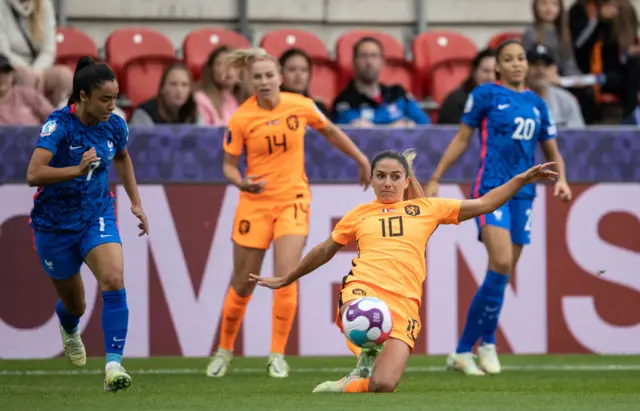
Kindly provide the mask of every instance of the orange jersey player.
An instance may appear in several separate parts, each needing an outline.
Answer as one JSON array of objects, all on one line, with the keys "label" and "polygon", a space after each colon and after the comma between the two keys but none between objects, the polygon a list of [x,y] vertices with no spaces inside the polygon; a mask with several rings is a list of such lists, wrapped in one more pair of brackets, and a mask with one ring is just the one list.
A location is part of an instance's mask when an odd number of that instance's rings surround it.
[{"label": "orange jersey player", "polygon": [[358,255],[353,261],[351,272],[344,278],[339,300],[340,304],[337,322],[341,327],[340,317],[351,301],[365,295],[381,299],[388,305],[393,317],[393,325],[390,338],[384,343],[384,350],[377,349],[361,350],[348,343],[358,358],[358,367],[341,380],[322,383],[313,392],[393,392],[400,380],[420,329],[419,309],[426,273],[424,253],[428,240],[440,224],[455,224],[495,210],[515,195],[523,185],[545,179],[554,179],[559,174],[546,168],[554,164],[537,165],[477,199],[465,200],[430,198],[424,197],[420,185],[412,175],[412,156],[387,150],[373,159],[372,183],[376,196],[375,201],[358,206],[343,217],[327,240],[313,248],[303,259],[297,268],[286,276],[265,278],[252,274],[251,278],[262,286],[274,289],[285,287],[328,262],[343,246],[355,241],[358,245]]},{"label": "orange jersey player", "polygon": [[[296,94],[280,92],[281,79],[280,68],[276,60],[261,49],[245,49],[232,51],[227,58],[227,66],[244,69],[256,94],[239,107],[230,120],[224,142],[225,153],[223,171],[229,182],[241,190],[232,233],[234,272],[223,308],[219,346],[205,373],[212,378],[224,376],[232,359],[233,347],[255,285],[249,278],[250,273],[260,271],[265,253],[273,240],[276,275],[285,276],[299,263],[308,233],[311,195],[304,164],[304,137],[307,126],[318,130],[332,144],[357,162],[360,168],[360,183],[367,187],[370,180],[370,162],[345,134],[329,121],[317,108],[312,99]],[[297,286],[293,285],[275,291],[272,316],[273,326],[271,347],[267,370],[272,377],[288,377],[289,367],[284,358],[284,352],[297,309]],[[246,178],[238,171],[238,163],[243,151],[247,162]]]}]

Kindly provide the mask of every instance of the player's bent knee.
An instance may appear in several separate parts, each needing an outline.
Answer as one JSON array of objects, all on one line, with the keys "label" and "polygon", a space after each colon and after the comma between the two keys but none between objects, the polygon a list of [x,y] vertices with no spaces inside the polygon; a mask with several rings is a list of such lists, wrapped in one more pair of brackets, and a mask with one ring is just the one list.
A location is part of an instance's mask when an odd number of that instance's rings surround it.
[{"label": "player's bent knee", "polygon": [[121,271],[118,271],[106,276],[105,276],[99,280],[101,291],[117,291],[125,288],[123,275]]},{"label": "player's bent knee", "polygon": [[389,378],[385,378],[379,379],[371,378],[369,385],[369,392],[383,393],[387,393],[394,392],[397,385],[397,381],[393,381],[393,380]]},{"label": "player's bent knee", "polygon": [[234,278],[231,283],[232,287],[238,296],[242,297],[246,297],[250,296],[255,288],[255,283],[250,282],[248,276],[246,279]]},{"label": "player's bent knee", "polygon": [[490,263],[490,268],[491,270],[501,274],[509,274],[511,270],[513,265],[510,259],[509,260],[505,259],[504,260],[500,259],[502,260],[495,260]]},{"label": "player's bent knee", "polygon": [[85,313],[86,307],[86,302],[83,298],[82,300],[72,301],[62,301],[63,307],[64,305],[65,310],[74,315],[80,317]]}]

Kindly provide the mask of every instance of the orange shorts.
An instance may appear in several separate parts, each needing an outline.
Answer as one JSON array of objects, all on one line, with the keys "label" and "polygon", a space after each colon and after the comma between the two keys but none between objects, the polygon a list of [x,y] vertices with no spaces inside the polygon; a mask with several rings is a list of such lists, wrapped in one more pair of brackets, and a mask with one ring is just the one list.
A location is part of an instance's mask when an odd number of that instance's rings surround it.
[{"label": "orange shorts", "polygon": [[296,235],[307,236],[309,229],[310,198],[301,198],[288,202],[276,202],[268,200],[249,198],[241,196],[236,211],[232,236],[234,243],[244,247],[263,249],[268,249],[272,240],[285,235]]},{"label": "orange shorts", "polygon": [[409,346],[411,351],[413,351],[415,343],[421,329],[421,324],[419,312],[419,302],[401,295],[389,292],[382,288],[356,281],[350,281],[343,286],[340,292],[339,301],[339,305],[336,318],[336,323],[342,332],[341,309],[342,305],[358,298],[365,296],[374,297],[379,299],[386,303],[391,311],[393,323],[390,337],[403,341]]}]

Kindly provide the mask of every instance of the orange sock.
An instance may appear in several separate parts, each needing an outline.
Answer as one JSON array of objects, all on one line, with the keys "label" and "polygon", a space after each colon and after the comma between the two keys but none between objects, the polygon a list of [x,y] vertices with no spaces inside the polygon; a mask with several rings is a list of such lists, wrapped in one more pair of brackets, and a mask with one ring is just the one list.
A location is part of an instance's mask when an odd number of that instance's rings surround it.
[{"label": "orange sock", "polygon": [[357,357],[359,356],[362,350],[361,348],[357,346],[347,339],[346,342],[347,345],[350,351]]},{"label": "orange sock", "polygon": [[235,340],[240,329],[246,310],[246,308],[251,296],[243,297],[239,296],[233,288],[234,287],[229,287],[224,303],[222,315],[222,319],[221,328],[219,348],[226,350],[232,351],[235,343]]},{"label": "orange sock", "polygon": [[364,393],[369,392],[369,386],[370,378],[364,379],[358,379],[351,382],[346,385],[344,389],[344,393]]},{"label": "orange sock", "polygon": [[297,309],[298,297],[298,289],[296,283],[274,291],[274,295],[272,317],[272,332],[271,353],[275,353],[284,354],[285,349],[291,330],[295,317]]}]

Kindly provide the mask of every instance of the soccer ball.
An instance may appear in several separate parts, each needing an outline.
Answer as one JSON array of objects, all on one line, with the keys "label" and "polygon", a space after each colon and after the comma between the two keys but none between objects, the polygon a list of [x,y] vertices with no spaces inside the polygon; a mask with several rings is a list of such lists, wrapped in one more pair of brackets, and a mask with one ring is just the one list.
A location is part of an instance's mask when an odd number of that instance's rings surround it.
[{"label": "soccer ball", "polygon": [[390,337],[392,326],[392,316],[387,304],[377,298],[369,297],[362,297],[349,303],[342,316],[343,331],[346,338],[355,345],[364,348],[373,348],[381,345]]}]

